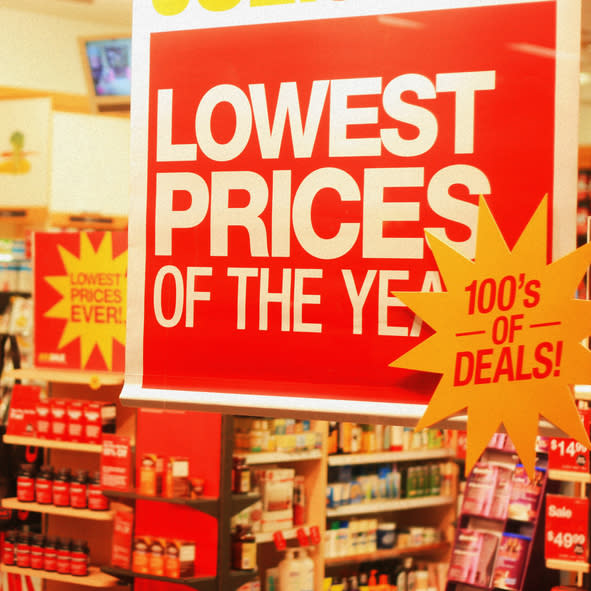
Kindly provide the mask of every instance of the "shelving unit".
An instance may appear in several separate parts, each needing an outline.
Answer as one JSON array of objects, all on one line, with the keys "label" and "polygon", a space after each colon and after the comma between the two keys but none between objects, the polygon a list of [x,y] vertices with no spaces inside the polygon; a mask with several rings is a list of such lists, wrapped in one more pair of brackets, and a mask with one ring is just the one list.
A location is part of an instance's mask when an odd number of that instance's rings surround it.
[{"label": "shelving unit", "polygon": [[62,584],[66,583],[69,584],[80,585],[85,587],[106,588],[117,586],[119,584],[117,578],[101,571],[96,567],[90,567],[88,575],[83,577],[70,575],[65,575],[54,572],[11,566],[0,564],[0,571],[7,573],[40,578]]},{"label": "shelving unit", "polygon": [[[50,397],[117,402],[116,431],[118,435],[129,436],[132,440],[135,430],[135,411],[119,405],[118,398],[123,376],[106,372],[72,371],[33,368],[9,372],[12,378],[46,383]],[[10,509],[33,511],[42,514],[43,534],[62,538],[85,539],[89,545],[91,562],[95,565],[106,564],[110,561],[113,511],[94,511],[30,503],[21,503],[13,498],[3,500],[2,505]],[[8,444],[40,448],[46,452],[44,462],[56,468],[67,467],[73,470],[99,471],[102,444],[80,443],[11,435],[4,435],[3,441]],[[100,587],[117,585],[117,579],[100,571],[100,567],[94,567],[88,577],[61,575],[31,569],[10,571],[44,578],[44,591],[63,591],[64,583],[69,583],[68,588]],[[82,528],[81,520],[86,520]]]},{"label": "shelving unit", "polygon": [[113,511],[96,511],[85,509],[78,509],[70,507],[60,507],[49,504],[41,504],[34,502],[21,502],[16,498],[6,498],[1,500],[2,508],[13,509],[11,510],[36,512],[48,515],[54,515],[58,516],[97,521],[105,521],[109,522],[113,520],[114,515]]}]

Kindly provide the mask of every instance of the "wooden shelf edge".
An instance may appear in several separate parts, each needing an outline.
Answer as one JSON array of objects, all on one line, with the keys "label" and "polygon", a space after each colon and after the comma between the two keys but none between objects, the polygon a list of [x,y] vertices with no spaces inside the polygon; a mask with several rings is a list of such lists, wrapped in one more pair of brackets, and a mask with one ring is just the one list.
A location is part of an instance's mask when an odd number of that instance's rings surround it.
[{"label": "wooden shelf edge", "polygon": [[568,482],[591,483],[591,474],[587,473],[581,473],[564,470],[548,470],[548,478],[551,480],[556,480]]},{"label": "wooden shelf edge", "polygon": [[557,570],[562,570],[570,572],[576,572],[589,573],[589,562],[580,561],[582,562],[574,561],[563,560],[553,559],[546,559],[546,567],[550,569]]},{"label": "wooden shelf edge", "polygon": [[124,384],[124,374],[115,372],[99,371],[94,372],[90,371],[59,369],[50,368],[32,367],[34,368],[27,368],[7,370],[5,375],[15,379],[53,382],[75,384],[84,384],[89,386],[93,389],[97,389],[103,386],[115,386]]},{"label": "wooden shelf edge", "polygon": [[89,567],[89,576],[82,576],[66,575],[55,572],[10,566],[4,564],[0,564],[0,571],[32,577],[91,587],[96,587],[100,588],[113,587],[118,584],[118,579],[103,572],[98,567]]},{"label": "wooden shelf edge", "polygon": [[453,450],[448,448],[438,448],[436,449],[430,449],[399,451],[390,451],[371,453],[348,454],[336,455],[329,455],[328,460],[328,466],[334,466],[383,463],[390,462],[405,461],[424,460],[446,458],[454,456]]},{"label": "wooden shelf edge", "polygon": [[[297,532],[300,528],[306,530],[310,528],[315,526],[317,524],[303,524],[284,529],[283,530],[279,530],[285,540],[288,540],[297,538]],[[273,541],[273,536],[278,532],[274,531],[272,532],[257,532],[254,534],[257,544],[261,544],[268,543]]]},{"label": "wooden shelf edge", "polygon": [[166,497],[146,495],[138,493],[132,490],[103,489],[103,494],[107,497],[117,499],[133,501],[138,501],[157,502],[189,507],[215,517],[218,513],[219,503],[219,499],[215,497],[202,497],[194,499],[178,497]]},{"label": "wooden shelf edge", "polygon": [[352,562],[356,563],[367,562],[374,562],[394,558],[447,551],[450,545],[448,541],[439,543],[412,547],[377,550],[376,552],[354,555],[325,558],[325,566],[328,567],[350,564]]},{"label": "wooden shelf edge", "polygon": [[273,463],[284,463],[300,461],[315,460],[321,459],[323,455],[321,450],[316,449],[312,450],[280,453],[281,452],[264,452],[242,453],[238,452],[234,455],[237,457],[244,458],[247,464],[251,465],[255,465]]},{"label": "wooden shelf edge", "polygon": [[102,444],[97,444],[81,443],[65,441],[60,441],[6,434],[3,437],[4,443],[17,445],[41,447],[50,449],[54,449],[92,453],[102,453]]},{"label": "wooden shelf edge", "polygon": [[198,575],[191,577],[186,577],[174,578],[143,573],[138,573],[131,570],[113,566],[102,566],[101,570],[111,576],[116,577],[116,580],[128,581],[137,578],[183,585],[203,591],[212,590],[216,588],[216,584],[217,578],[214,576]]},{"label": "wooden shelf edge", "polygon": [[347,515],[353,515],[408,510],[450,504],[455,502],[452,496],[427,496],[418,498],[406,499],[391,499],[354,503],[336,508],[331,508],[326,510],[326,518],[339,517]]},{"label": "wooden shelf edge", "polygon": [[35,512],[39,513],[69,517],[81,519],[100,521],[112,521],[114,514],[112,511],[94,511],[87,509],[77,509],[70,507],[59,507],[52,505],[47,505],[34,502],[21,502],[16,498],[5,498],[1,500],[2,507],[15,510]]}]

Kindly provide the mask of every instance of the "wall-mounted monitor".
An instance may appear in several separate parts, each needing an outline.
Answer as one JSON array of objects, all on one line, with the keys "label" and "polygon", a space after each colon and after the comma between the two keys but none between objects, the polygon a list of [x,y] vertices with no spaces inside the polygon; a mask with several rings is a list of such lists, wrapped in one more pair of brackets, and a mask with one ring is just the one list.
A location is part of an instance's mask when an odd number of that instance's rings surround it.
[{"label": "wall-mounted monitor", "polygon": [[126,35],[113,36],[87,37],[80,39],[82,58],[92,107],[95,112],[110,111],[129,111],[131,79],[131,35]]}]

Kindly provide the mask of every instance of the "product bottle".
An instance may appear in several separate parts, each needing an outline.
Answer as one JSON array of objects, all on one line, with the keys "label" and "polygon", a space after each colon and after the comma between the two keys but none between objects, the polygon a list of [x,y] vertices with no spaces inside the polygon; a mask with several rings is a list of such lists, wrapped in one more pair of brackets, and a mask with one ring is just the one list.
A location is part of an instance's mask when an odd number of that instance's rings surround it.
[{"label": "product bottle", "polygon": [[296,550],[290,549],[286,551],[285,558],[279,563],[279,591],[300,591],[300,581],[299,562],[296,558],[295,554]]},{"label": "product bottle", "polygon": [[379,577],[378,585],[376,589],[376,591],[390,591],[390,585],[388,581],[388,575],[386,574],[380,574]]},{"label": "product bottle", "polygon": [[395,583],[397,587],[398,591],[409,591],[409,574],[412,568],[412,558],[405,558],[403,564],[396,570],[394,575]]},{"label": "product bottle", "polygon": [[306,548],[302,548],[300,552],[299,564],[300,570],[300,582],[299,587],[300,591],[314,591],[315,572],[314,571],[314,562],[310,556]]},{"label": "product bottle", "polygon": [[371,570],[368,583],[368,591],[377,591],[377,582],[376,575],[377,571],[375,570]]}]

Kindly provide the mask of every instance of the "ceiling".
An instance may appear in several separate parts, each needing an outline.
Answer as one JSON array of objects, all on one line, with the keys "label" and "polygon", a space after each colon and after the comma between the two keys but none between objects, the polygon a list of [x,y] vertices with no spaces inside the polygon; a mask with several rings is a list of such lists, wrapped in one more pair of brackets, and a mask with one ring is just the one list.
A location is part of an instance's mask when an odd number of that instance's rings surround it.
[{"label": "ceiling", "polygon": [[[11,9],[33,11],[57,15],[64,17],[105,23],[127,29],[131,29],[132,11],[132,0],[0,0],[1,5]],[[582,0],[582,8],[581,87],[581,100],[585,102],[591,102],[591,0]]]}]

